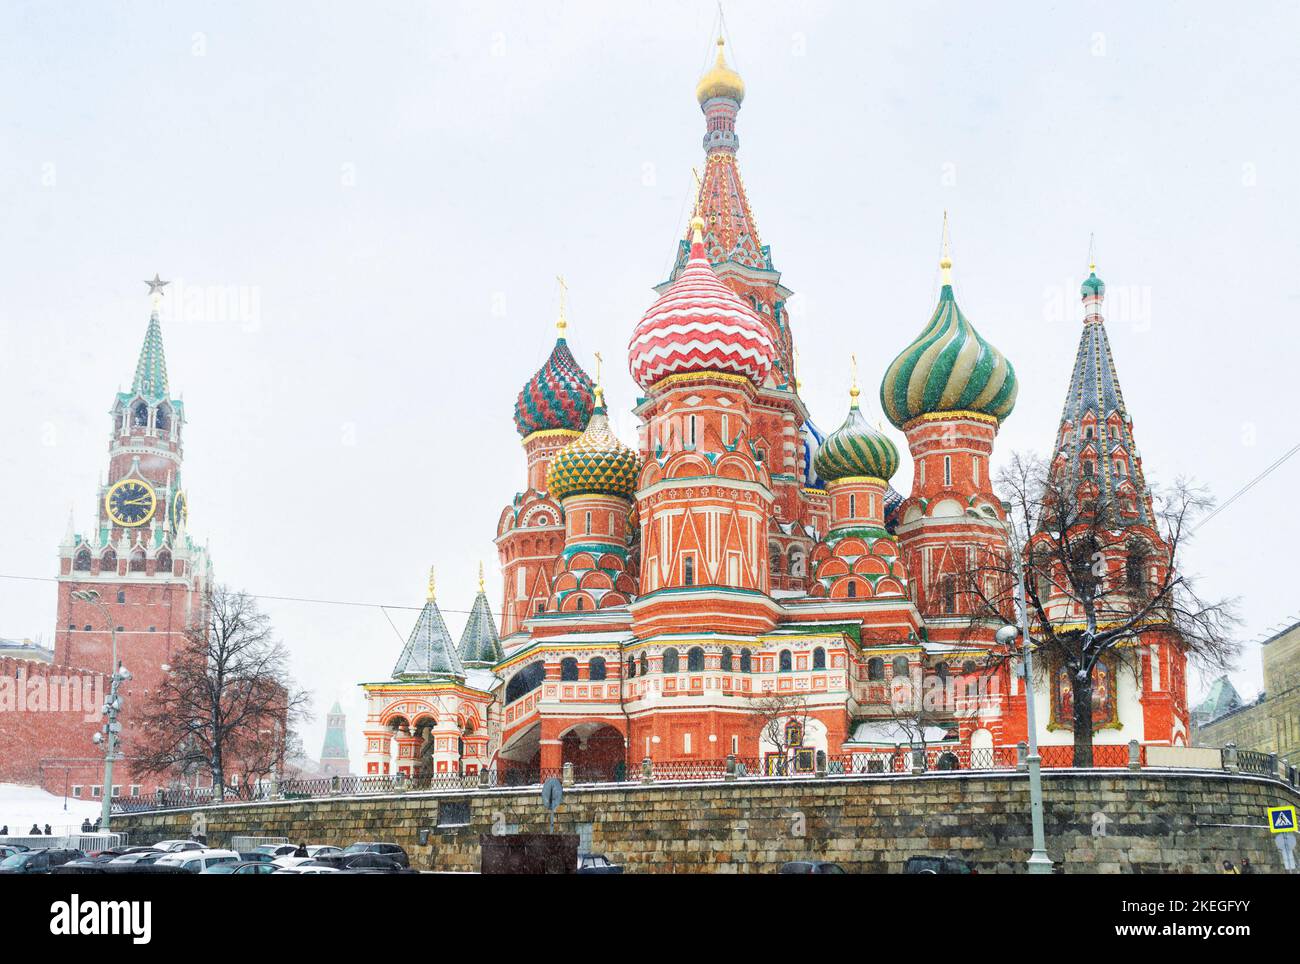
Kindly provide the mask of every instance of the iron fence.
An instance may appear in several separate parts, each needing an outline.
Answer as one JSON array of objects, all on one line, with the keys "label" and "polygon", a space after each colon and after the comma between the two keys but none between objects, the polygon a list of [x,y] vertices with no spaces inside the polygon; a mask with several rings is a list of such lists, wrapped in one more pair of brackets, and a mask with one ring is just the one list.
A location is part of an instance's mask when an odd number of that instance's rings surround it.
[{"label": "iron fence", "polygon": [[[1027,753],[1025,745],[976,748],[942,745],[867,747],[830,755],[817,751],[793,751],[753,757],[734,756],[673,761],[644,761],[599,768],[564,767],[558,768],[524,767],[490,769],[468,774],[452,773],[346,776],[282,781],[279,785],[252,785],[228,790],[224,802],[266,799],[295,799],[444,790],[465,791],[499,788],[534,788],[555,777],[568,785],[662,783],[702,781],[755,780],[772,777],[830,779],[876,775],[903,775],[944,771],[1013,772],[1025,769]],[[125,813],[203,807],[219,803],[210,790],[160,790],[153,796],[114,798],[114,813]],[[1146,748],[1139,745],[1135,756],[1132,744],[1095,744],[1092,748],[1092,768],[1125,768],[1146,765]],[[1294,785],[1300,784],[1300,770],[1286,765],[1279,774],[1276,758],[1268,754],[1236,750],[1236,766],[1241,772],[1281,778]],[[1057,770],[1074,768],[1074,745],[1039,746],[1041,767]]]}]

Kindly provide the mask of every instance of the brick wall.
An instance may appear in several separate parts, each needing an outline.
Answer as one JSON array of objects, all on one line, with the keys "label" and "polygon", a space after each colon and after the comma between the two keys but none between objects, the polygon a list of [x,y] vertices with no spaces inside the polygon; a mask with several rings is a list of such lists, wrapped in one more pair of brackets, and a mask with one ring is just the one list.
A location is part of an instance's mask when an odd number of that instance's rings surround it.
[{"label": "brick wall", "polygon": [[[961,855],[983,872],[1022,872],[1030,841],[1027,780],[1024,776],[935,773],[917,776],[738,781],[733,783],[590,786],[569,788],[555,820],[556,831],[577,833],[632,872],[772,872],[788,859],[833,859],[853,872],[898,872],[910,854]],[[1275,780],[1232,774],[1111,771],[1106,773],[1044,773],[1048,854],[1069,872],[1213,872],[1226,859],[1248,858],[1262,872],[1280,872],[1281,860],[1265,824],[1267,806],[1300,803],[1300,794]],[[346,844],[359,840],[395,841],[405,847],[417,869],[477,871],[480,833],[545,831],[548,819],[536,787],[527,789],[282,801],[205,808],[209,842],[219,846],[236,834],[284,836],[296,842]],[[115,830],[128,830],[136,843],[189,834],[191,810],[115,817]],[[438,828],[439,810],[449,801],[469,803],[469,825]],[[431,829],[426,846],[417,842],[420,829]],[[1094,827],[1104,822],[1106,835],[1094,835]]]}]

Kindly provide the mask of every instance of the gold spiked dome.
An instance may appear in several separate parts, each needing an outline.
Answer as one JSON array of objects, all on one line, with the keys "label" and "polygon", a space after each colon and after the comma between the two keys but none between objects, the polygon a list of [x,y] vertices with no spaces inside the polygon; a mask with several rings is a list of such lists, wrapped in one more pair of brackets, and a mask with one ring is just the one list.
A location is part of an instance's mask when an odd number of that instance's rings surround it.
[{"label": "gold spiked dome", "polygon": [[717,57],[714,66],[703,75],[697,86],[696,93],[698,102],[702,105],[707,101],[716,97],[724,97],[739,103],[743,101],[745,89],[741,77],[727,65],[724,55],[725,40],[720,36],[717,41]]}]

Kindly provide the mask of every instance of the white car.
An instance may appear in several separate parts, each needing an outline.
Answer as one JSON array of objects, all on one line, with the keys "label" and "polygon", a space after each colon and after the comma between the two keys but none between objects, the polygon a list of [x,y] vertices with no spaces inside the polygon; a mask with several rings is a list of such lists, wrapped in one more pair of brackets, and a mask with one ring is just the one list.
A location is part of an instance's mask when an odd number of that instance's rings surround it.
[{"label": "white car", "polygon": [[167,853],[154,850],[124,854],[112,859],[108,862],[115,865],[133,865],[143,861],[147,863],[154,863],[163,856],[167,856]]},{"label": "white car", "polygon": [[157,849],[168,852],[192,851],[204,849],[203,844],[193,840],[186,840],[174,839],[160,841],[153,845]]},{"label": "white car", "polygon": [[308,853],[307,857],[295,856],[296,849],[291,853],[276,857],[272,862],[278,867],[284,868],[295,867],[319,857],[342,853],[342,848],[330,845],[309,845],[306,849]]},{"label": "white car", "polygon": [[178,866],[189,872],[198,873],[218,864],[239,862],[241,858],[235,851],[220,849],[202,849],[196,851],[190,850],[165,854],[155,862],[159,865]]}]

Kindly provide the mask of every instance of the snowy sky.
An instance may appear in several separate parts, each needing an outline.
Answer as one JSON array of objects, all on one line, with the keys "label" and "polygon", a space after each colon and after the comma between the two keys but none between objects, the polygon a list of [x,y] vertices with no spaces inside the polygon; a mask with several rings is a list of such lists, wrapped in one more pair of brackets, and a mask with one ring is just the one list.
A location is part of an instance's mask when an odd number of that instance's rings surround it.
[{"label": "snowy sky", "polygon": [[[305,741],[317,752],[329,702],[343,700],[356,761],[363,704],[355,682],[386,677],[421,604],[427,565],[439,566],[439,602],[458,633],[486,558],[491,598],[500,598],[492,537],[500,509],[524,481],[524,459],[510,418],[516,394],[553,345],[558,273],[569,279],[571,343],[583,362],[602,351],[617,430],[631,440],[634,387],[622,362],[629,333],[665,275],[684,220],[704,127],[692,90],[712,51],[714,3],[394,3],[283,5],[225,3],[6,4],[0,14],[0,396],[0,485],[6,510],[0,575],[50,578],[69,508],[87,525],[106,453],[112,392],[130,380],[149,312],[143,277],[174,279],[162,319],[172,386],[186,401],[191,533],[210,540],[219,579],[260,595],[393,605],[376,608],[265,600],[317,705]],[[749,89],[738,123],[741,167],[763,238],[789,286],[805,396],[820,425],[834,429],[846,411],[847,354],[857,352],[869,402],[887,364],[927,321],[937,294],[941,212],[950,210],[957,295],[968,317],[1018,368],[1022,392],[997,449],[1044,452],[1052,443],[1079,334],[1078,292],[1092,231],[1108,295],[1109,334],[1149,480],[1192,474],[1226,499],[1298,441],[1293,406],[1300,186],[1295,174],[1298,9],[1279,4],[860,4],[728,3],[729,53]],[[1300,615],[1291,563],[1300,525],[1284,501],[1300,480],[1298,456],[1205,526],[1185,559],[1208,595],[1242,595],[1246,641]],[[54,583],[0,578],[0,637],[52,637]],[[1258,647],[1248,647],[1237,681],[1247,695],[1260,686]],[[236,308],[223,311],[215,295],[236,291]]]}]

